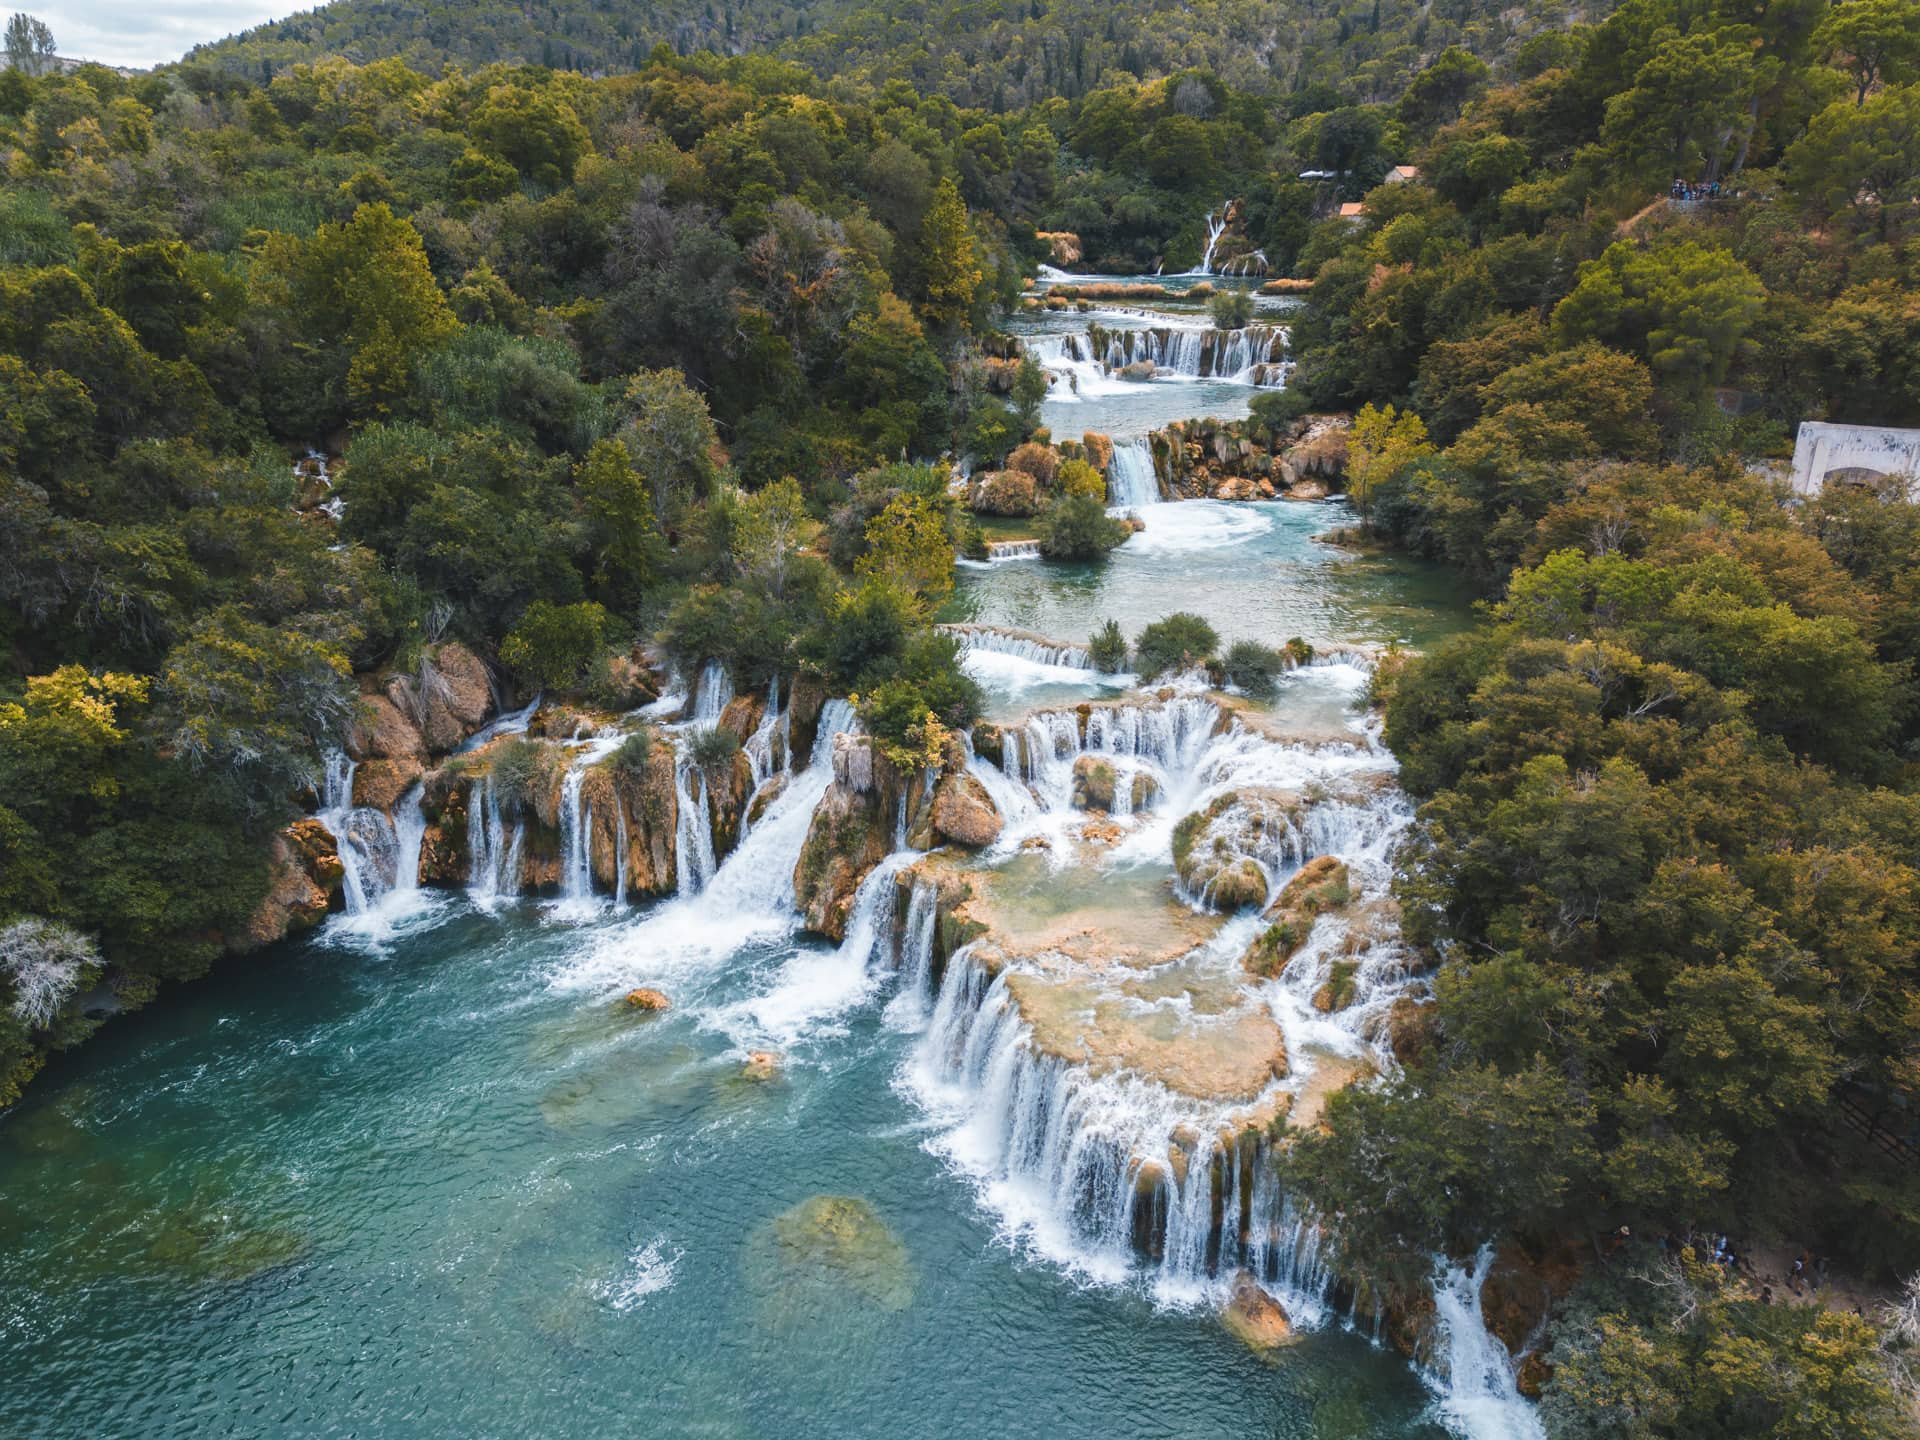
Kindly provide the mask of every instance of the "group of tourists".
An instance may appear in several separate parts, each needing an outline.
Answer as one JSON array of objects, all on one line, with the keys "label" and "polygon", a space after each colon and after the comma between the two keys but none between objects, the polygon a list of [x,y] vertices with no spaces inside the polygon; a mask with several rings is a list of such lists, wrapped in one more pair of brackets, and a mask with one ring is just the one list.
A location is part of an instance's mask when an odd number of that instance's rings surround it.
[{"label": "group of tourists", "polygon": [[1671,184],[1669,195],[1672,200],[1686,202],[1705,200],[1716,200],[1722,197],[1722,188],[1719,181],[1696,183],[1686,181],[1676,177]]}]

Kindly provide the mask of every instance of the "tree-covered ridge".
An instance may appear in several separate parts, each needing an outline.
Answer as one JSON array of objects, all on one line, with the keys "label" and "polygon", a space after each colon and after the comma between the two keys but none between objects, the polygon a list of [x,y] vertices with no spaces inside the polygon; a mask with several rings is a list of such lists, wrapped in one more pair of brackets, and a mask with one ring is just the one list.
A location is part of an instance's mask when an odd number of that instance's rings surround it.
[{"label": "tree-covered ridge", "polygon": [[339,0],[198,48],[188,58],[261,80],[296,64],[339,55],[359,63],[394,57],[428,73],[505,62],[608,74],[645,68],[656,44],[683,56],[703,51],[726,56],[759,50],[799,61],[818,74],[872,85],[898,79],[967,107],[1002,113],[1058,97],[1072,99],[1127,80],[1150,81],[1196,66],[1237,89],[1270,96],[1343,94],[1364,103],[1392,102],[1442,51],[1458,45],[1493,63],[1556,44],[1554,35],[1574,19],[1597,20],[1605,11],[1556,3],[1504,8],[1481,0],[1436,7],[1395,0],[1273,5],[1224,0],[1171,7],[1142,0],[1095,6],[1080,0],[1006,0],[897,4],[818,0],[803,5],[754,0],[645,6],[596,0],[553,0],[538,8],[464,0],[401,7],[382,0]]}]

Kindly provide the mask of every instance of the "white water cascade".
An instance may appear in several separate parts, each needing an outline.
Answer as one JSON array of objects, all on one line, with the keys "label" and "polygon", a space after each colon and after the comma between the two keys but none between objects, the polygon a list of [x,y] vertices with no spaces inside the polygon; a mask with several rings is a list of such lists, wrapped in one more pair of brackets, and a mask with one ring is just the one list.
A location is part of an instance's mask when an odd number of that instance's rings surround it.
[{"label": "white water cascade", "polygon": [[478,908],[491,911],[502,899],[517,896],[520,886],[524,825],[518,818],[507,822],[494,778],[491,773],[469,792],[466,835],[469,864],[467,897]]},{"label": "white water cascade", "polygon": [[684,898],[704,889],[716,870],[706,774],[683,746],[675,755],[676,825],[676,892]]},{"label": "white water cascade", "polygon": [[984,651],[1012,656],[1035,664],[1075,670],[1091,670],[1092,662],[1085,647],[1059,643],[1035,634],[993,626],[966,624],[948,624],[937,628],[959,639],[965,651]]},{"label": "white water cascade", "polygon": [[1161,496],[1154,462],[1149,443],[1144,439],[1116,441],[1107,477],[1109,506],[1118,509],[1137,510],[1159,503]]},{"label": "white water cascade", "polygon": [[1471,1269],[1446,1261],[1438,1262],[1433,1286],[1439,1350],[1421,1376],[1437,1395],[1442,1418],[1452,1427],[1478,1440],[1544,1440],[1545,1431],[1535,1411],[1518,1392],[1513,1364],[1503,1343],[1487,1329],[1481,1309],[1481,1293],[1495,1255],[1490,1246],[1479,1253]]},{"label": "white water cascade", "polygon": [[562,904],[576,910],[594,905],[591,857],[592,809],[583,799],[583,786],[588,769],[605,758],[625,740],[625,736],[617,732],[596,737],[577,747],[563,779],[559,815],[561,835],[560,887]]},{"label": "white water cascade", "polygon": [[1219,212],[1209,212],[1206,217],[1208,236],[1201,263],[1191,274],[1200,275],[1213,275],[1213,257],[1219,240],[1227,228],[1227,206]]},{"label": "white water cascade", "polygon": [[316,815],[334,837],[342,870],[342,897],[347,914],[357,916],[371,913],[389,893],[417,890],[419,860],[425,829],[420,783],[412,784],[396,804],[394,818],[373,807],[352,805],[352,791],[355,763],[337,749],[326,754],[321,810]]}]

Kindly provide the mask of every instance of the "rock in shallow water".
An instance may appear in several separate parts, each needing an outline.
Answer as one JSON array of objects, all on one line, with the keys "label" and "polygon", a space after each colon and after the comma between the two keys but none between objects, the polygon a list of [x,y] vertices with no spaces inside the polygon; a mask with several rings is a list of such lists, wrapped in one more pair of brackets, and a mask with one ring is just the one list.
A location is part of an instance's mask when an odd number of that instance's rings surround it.
[{"label": "rock in shallow water", "polygon": [[642,987],[632,990],[625,997],[625,1004],[635,1010],[652,1013],[663,1012],[671,1008],[671,1001],[664,993],[656,989]]},{"label": "rock in shallow water", "polygon": [[864,1198],[817,1194],[773,1219],[772,1230],[782,1267],[799,1279],[828,1279],[888,1310],[904,1310],[912,1300],[914,1285],[907,1249]]},{"label": "rock in shallow water", "polygon": [[1261,1288],[1249,1272],[1242,1270],[1235,1275],[1229,1303],[1221,1313],[1222,1323],[1228,1331],[1254,1351],[1264,1354],[1285,1346],[1297,1338],[1283,1308]]}]

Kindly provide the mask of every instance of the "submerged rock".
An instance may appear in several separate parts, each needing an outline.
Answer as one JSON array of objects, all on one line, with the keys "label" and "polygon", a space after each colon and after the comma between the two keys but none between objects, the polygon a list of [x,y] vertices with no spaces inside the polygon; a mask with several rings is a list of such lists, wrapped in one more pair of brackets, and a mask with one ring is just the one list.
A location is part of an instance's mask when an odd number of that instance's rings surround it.
[{"label": "submerged rock", "polygon": [[774,1218],[772,1225],[778,1257],[785,1269],[804,1278],[829,1280],[892,1312],[906,1309],[913,1299],[914,1283],[908,1250],[867,1201],[853,1196],[817,1195]]},{"label": "submerged rock", "polygon": [[1260,1353],[1266,1353],[1291,1343],[1297,1336],[1283,1308],[1262,1288],[1248,1271],[1242,1270],[1235,1275],[1228,1305],[1221,1311],[1221,1320],[1226,1329],[1249,1348]]},{"label": "submerged rock", "polygon": [[779,1077],[782,1062],[776,1052],[756,1050],[749,1052],[741,1068],[741,1078],[757,1081],[769,1081]]}]

